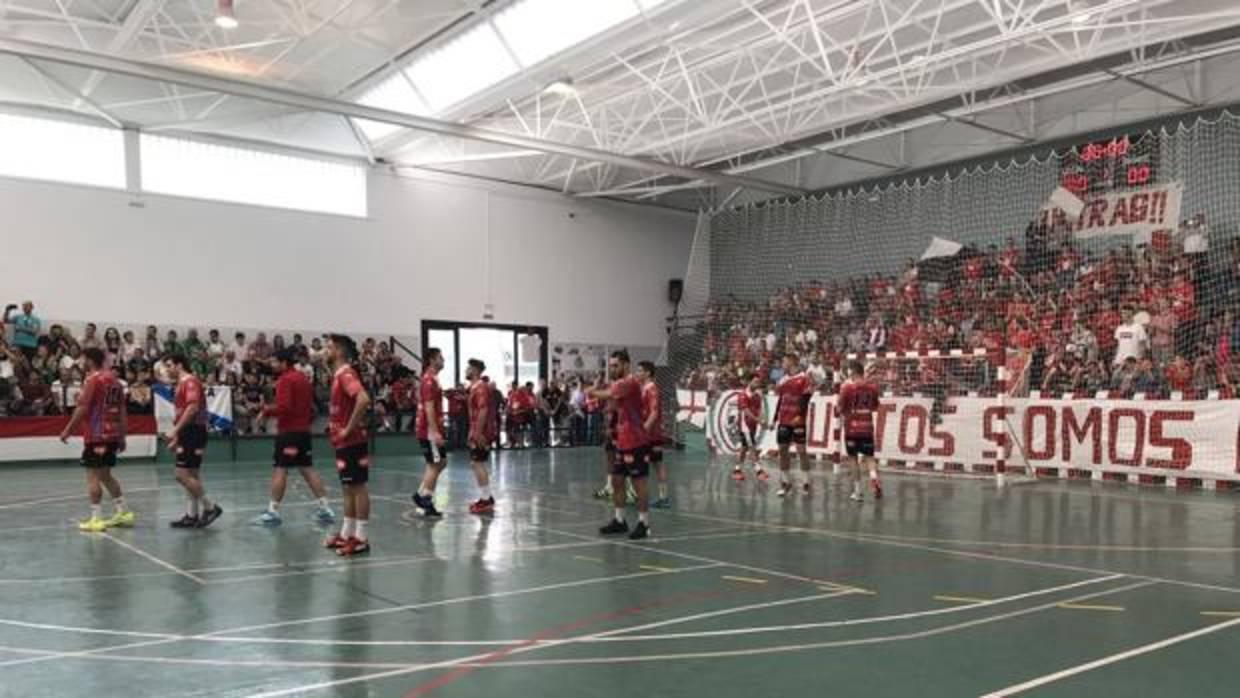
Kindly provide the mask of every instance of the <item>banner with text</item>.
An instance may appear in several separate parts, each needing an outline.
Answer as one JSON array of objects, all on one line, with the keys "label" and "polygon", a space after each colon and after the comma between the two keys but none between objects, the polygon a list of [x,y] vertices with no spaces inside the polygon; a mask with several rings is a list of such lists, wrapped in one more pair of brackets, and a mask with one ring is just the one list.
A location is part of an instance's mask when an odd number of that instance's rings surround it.
[{"label": "banner with text", "polygon": [[1079,215],[1073,215],[1052,204],[1041,210],[1041,222],[1046,225],[1057,225],[1070,230],[1077,239],[1089,239],[1106,236],[1132,235],[1137,242],[1149,242],[1157,231],[1173,232],[1179,227],[1183,186],[1177,182],[1136,190],[1087,195]]},{"label": "banner with text", "polygon": [[[932,423],[930,398],[884,397],[876,416],[876,457],[885,460],[972,465],[991,465],[1002,457],[1010,467],[1065,468],[1222,480],[1240,480],[1240,401],[1214,400],[1190,401],[1064,400],[1053,399],[960,397],[948,399],[938,424]],[[706,414],[707,441],[713,448],[730,453],[737,452],[740,442],[736,391],[727,391],[711,402]],[[833,396],[813,396],[808,416],[808,451],[818,455],[843,454]],[[757,438],[763,450],[776,449],[775,430],[763,424]],[[776,397],[767,395],[767,414],[774,414]],[[696,414],[682,405],[681,416]]]}]

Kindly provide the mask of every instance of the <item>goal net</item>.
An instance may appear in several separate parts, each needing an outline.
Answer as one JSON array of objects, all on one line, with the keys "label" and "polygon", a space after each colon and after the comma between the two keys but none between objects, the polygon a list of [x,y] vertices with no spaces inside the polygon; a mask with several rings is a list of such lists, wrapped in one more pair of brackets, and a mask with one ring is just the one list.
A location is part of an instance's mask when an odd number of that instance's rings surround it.
[{"label": "goal net", "polygon": [[[1121,136],[1003,166],[787,202],[775,202],[701,214],[682,301],[669,342],[668,360],[679,389],[681,427],[706,425],[711,405],[756,375],[769,387],[781,376],[781,358],[792,351],[821,383],[817,403],[818,455],[830,458],[833,381],[851,358],[864,361],[885,394],[885,421],[878,436],[879,460],[893,465],[1025,477],[1072,477],[1228,487],[1238,479],[1237,431],[1240,418],[1234,391],[1240,376],[1240,238],[1240,199],[1228,190],[1240,177],[1240,119],[1228,115],[1184,129]],[[701,409],[682,409],[688,399]]]}]

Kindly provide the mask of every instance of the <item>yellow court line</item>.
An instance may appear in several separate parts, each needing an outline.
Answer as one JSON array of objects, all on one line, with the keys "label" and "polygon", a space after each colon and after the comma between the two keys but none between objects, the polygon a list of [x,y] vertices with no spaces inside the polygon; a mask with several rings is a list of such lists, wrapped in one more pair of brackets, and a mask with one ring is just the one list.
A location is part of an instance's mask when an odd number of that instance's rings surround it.
[{"label": "yellow court line", "polygon": [[674,569],[663,567],[651,565],[643,565],[639,565],[640,569],[648,571],[663,572],[671,572],[675,571]]},{"label": "yellow court line", "polygon": [[1240,617],[1240,611],[1203,611],[1199,615],[1214,617]]},{"label": "yellow court line", "polygon": [[744,583],[755,584],[767,584],[769,580],[755,578],[723,575],[721,578],[725,580]]},{"label": "yellow court line", "polygon": [[575,559],[592,562],[601,563],[605,562],[602,559],[591,557],[576,555],[571,557]]},{"label": "yellow court line", "polygon": [[1121,612],[1125,610],[1124,607],[1103,605],[1091,605],[1067,603],[1060,603],[1057,608],[1073,610],[1087,610],[1094,611]]},{"label": "yellow court line", "polygon": [[968,597],[945,595],[937,595],[932,598],[938,601],[957,603],[968,603],[970,604],[985,603],[989,601],[989,599],[985,599],[973,597]]}]

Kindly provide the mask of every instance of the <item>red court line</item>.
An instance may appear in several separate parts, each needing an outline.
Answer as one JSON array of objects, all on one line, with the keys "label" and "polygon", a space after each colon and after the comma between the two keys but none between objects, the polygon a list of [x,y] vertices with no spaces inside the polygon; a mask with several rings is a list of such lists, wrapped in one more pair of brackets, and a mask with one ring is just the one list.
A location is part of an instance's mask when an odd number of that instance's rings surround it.
[{"label": "red court line", "polygon": [[569,623],[547,629],[519,643],[492,652],[473,662],[468,666],[462,666],[419,685],[406,694],[404,698],[417,698],[458,680],[472,673],[484,665],[500,660],[519,650],[533,646],[543,641],[555,639],[592,625],[611,621],[642,613],[651,609],[741,593],[752,593],[752,589],[729,589],[706,592],[695,592],[672,597],[655,602],[597,614]]}]

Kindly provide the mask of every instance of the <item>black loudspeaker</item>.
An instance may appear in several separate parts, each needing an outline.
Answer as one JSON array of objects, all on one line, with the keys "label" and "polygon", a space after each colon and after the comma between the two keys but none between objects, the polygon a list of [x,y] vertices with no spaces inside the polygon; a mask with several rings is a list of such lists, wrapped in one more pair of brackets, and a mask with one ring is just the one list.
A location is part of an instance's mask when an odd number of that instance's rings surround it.
[{"label": "black loudspeaker", "polygon": [[668,284],[668,298],[671,303],[676,304],[680,303],[683,295],[684,287],[684,283],[682,279],[671,279]]}]

